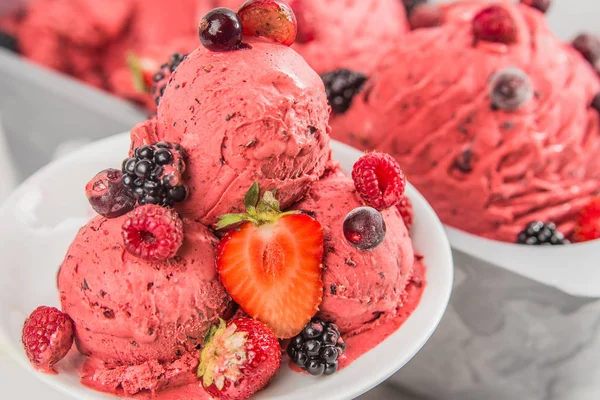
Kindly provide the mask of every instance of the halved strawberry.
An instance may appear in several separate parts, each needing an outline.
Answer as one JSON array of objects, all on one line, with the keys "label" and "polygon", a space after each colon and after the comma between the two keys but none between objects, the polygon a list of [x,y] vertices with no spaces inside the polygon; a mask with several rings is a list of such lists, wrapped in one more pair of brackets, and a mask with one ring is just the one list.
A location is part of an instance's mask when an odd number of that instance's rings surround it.
[{"label": "halved strawberry", "polygon": [[217,268],[222,282],[228,293],[250,316],[267,324],[278,338],[289,338],[299,333],[316,313],[322,300],[322,287],[321,274],[324,249],[323,240],[323,230],[321,224],[310,216],[295,211],[281,212],[272,192],[266,192],[259,202],[259,188],[255,182],[246,196],[245,202],[247,214],[225,214],[217,225],[218,230],[231,225],[241,224],[224,236],[219,245],[217,255]]},{"label": "halved strawberry", "polygon": [[132,75],[134,87],[136,91],[149,93],[153,83],[153,76],[160,67],[159,63],[153,60],[145,58],[138,58],[134,53],[129,53],[127,56],[127,65]]}]

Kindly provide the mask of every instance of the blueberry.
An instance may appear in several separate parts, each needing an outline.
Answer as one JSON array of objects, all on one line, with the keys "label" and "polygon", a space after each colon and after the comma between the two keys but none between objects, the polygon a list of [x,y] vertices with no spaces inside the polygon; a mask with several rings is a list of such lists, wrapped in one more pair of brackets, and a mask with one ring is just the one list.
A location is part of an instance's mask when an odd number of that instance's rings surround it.
[{"label": "blueberry", "polygon": [[203,46],[212,51],[220,52],[221,51],[227,51],[239,48],[242,41],[243,34],[241,21],[237,13],[232,10],[225,8],[216,8],[205,15],[200,22],[199,31],[200,40]]},{"label": "blueberry", "polygon": [[533,96],[533,88],[529,77],[526,73],[519,69],[512,67],[503,70],[493,75],[490,82],[490,94],[493,106],[504,111],[514,111],[521,107],[531,100]]},{"label": "blueberry", "polygon": [[349,244],[360,250],[372,250],[381,244],[385,238],[386,232],[386,225],[382,216],[378,211],[371,207],[360,207],[351,211],[346,217],[343,223],[343,232],[345,237]]}]

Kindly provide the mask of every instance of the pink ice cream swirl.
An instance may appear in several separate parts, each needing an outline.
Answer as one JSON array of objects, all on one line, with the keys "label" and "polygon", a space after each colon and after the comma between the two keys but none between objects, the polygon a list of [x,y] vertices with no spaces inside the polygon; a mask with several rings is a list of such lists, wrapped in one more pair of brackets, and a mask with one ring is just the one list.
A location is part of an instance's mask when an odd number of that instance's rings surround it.
[{"label": "pink ice cream swirl", "polygon": [[[598,112],[589,106],[600,88],[600,82],[592,69],[576,51],[553,36],[542,14],[532,8],[505,1],[497,3],[509,13],[517,29],[516,43],[506,44],[475,40],[472,25],[473,17],[490,4],[476,1],[460,1],[440,7],[444,22],[442,26],[415,30],[401,43],[381,58],[378,66],[347,113],[332,117],[333,137],[363,149],[376,149],[393,154],[401,164],[409,179],[427,198],[445,223],[478,235],[502,241],[513,241],[526,224],[534,220],[555,221],[567,235],[572,230],[574,217],[578,211],[600,188],[600,130]],[[510,67],[520,68],[530,77],[535,96],[522,107],[512,112],[493,109],[489,92],[490,79],[495,73]]]}]

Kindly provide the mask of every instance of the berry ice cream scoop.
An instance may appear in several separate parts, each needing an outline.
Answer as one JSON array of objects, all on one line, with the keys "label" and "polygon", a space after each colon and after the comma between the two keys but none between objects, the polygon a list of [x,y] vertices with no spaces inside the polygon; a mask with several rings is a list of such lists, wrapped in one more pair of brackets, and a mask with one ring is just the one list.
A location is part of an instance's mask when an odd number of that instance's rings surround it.
[{"label": "berry ice cream scoop", "polygon": [[265,38],[246,37],[244,41],[246,48],[222,52],[213,52],[202,46],[190,54],[173,73],[159,104],[157,118],[135,128],[132,132],[132,147],[163,141],[178,143],[188,152],[187,167],[184,178],[189,190],[189,198],[175,206],[179,211],[207,224],[213,224],[219,215],[241,211],[243,198],[251,182],[258,182],[263,190],[278,189],[278,199],[284,209],[301,198],[310,184],[321,176],[330,157],[328,117],[328,105],[320,78],[295,51],[286,46]]},{"label": "berry ice cream scoop", "polygon": [[[322,225],[324,230],[325,252],[323,263],[323,301],[318,315],[324,320],[335,323],[343,334],[352,335],[368,329],[375,325],[395,316],[402,302],[405,289],[413,274],[414,253],[412,243],[398,209],[394,207],[381,212],[386,226],[385,236],[377,247],[367,250],[361,250],[347,240],[344,228],[344,220],[349,213],[363,205],[363,200],[356,191],[352,179],[347,177],[335,163],[323,179],[313,184],[304,201],[299,203],[296,208],[313,214]],[[376,219],[372,221],[375,228],[380,224]]]},{"label": "berry ice cream scoop", "polygon": [[[388,47],[404,36],[409,29],[403,6],[399,0],[287,0],[296,15],[298,29],[294,49],[303,56],[310,66],[320,74],[343,68],[349,68],[369,73],[375,65],[376,58]],[[237,10],[243,2],[242,0],[217,0],[218,6],[224,6]],[[277,0],[271,0],[275,4]]]},{"label": "berry ice cream scoop", "polygon": [[[357,94],[342,100],[350,104],[343,113],[333,113],[331,121],[333,137],[361,149],[375,149],[392,154],[402,166],[408,178],[427,198],[445,223],[477,235],[514,243],[519,233],[532,221],[552,221],[566,237],[571,233],[577,213],[600,189],[600,129],[598,111],[591,106],[600,88],[600,82],[592,67],[572,46],[562,43],[550,32],[543,13],[530,6],[507,1],[488,3],[476,1],[458,1],[438,6],[444,21],[440,26],[414,30],[399,44],[380,59],[374,73],[367,77]],[[340,86],[353,84],[348,78],[337,86],[336,93],[346,93]]]},{"label": "berry ice cream scoop", "polygon": [[[69,249],[59,272],[58,280],[62,309],[73,319],[77,346],[81,353],[89,356],[83,375],[84,383],[104,391],[114,392],[121,387],[128,395],[143,390],[158,390],[187,372],[194,382],[194,369],[198,362],[197,348],[202,342],[204,333],[213,322],[226,313],[230,299],[218,279],[214,263],[216,239],[207,228],[195,222],[186,220],[183,224],[183,244],[169,242],[181,240],[181,233],[168,234],[170,225],[161,220],[149,221],[140,229],[142,214],[152,219],[152,214],[140,212],[146,207],[164,208],[156,206],[145,206],[136,209],[136,224],[127,225],[130,215],[109,219],[99,216],[82,228]],[[165,261],[147,261],[134,251],[136,247],[143,249],[143,241],[152,242],[155,255],[173,249],[177,255]],[[131,239],[134,228],[138,229],[137,241]],[[128,234],[124,243],[123,230]]]}]

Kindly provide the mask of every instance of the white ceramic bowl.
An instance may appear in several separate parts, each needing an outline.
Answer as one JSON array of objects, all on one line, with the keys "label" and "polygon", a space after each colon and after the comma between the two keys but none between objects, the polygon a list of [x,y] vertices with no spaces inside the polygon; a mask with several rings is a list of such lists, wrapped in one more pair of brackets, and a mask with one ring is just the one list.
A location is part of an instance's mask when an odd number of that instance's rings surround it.
[{"label": "white ceramic bowl", "polygon": [[[76,398],[90,400],[115,398],[86,388],[80,384],[76,368],[79,358],[75,351],[58,365],[59,374],[53,376],[35,372],[28,363],[20,342],[22,324],[27,315],[38,305],[59,306],[56,284],[56,273],[68,246],[79,228],[93,215],[84,194],[84,185],[95,173],[105,168],[119,166],[129,147],[128,134],[122,134],[90,145],[42,169],[19,187],[0,209],[0,244],[3,261],[0,267],[0,346],[20,364],[34,373],[32,379],[37,378]],[[407,192],[413,202],[416,222],[412,235],[416,249],[425,256],[428,282],[419,306],[403,326],[379,345],[358,359],[349,367],[330,377],[320,379],[293,372],[285,367],[269,387],[254,397],[258,399],[284,400],[315,398],[325,398],[329,400],[354,398],[380,383],[407,363],[421,348],[435,330],[447,306],[453,281],[453,267],[451,251],[444,229],[431,207],[413,187],[409,186]],[[348,172],[361,153],[347,146],[333,142],[334,156]]]}]

